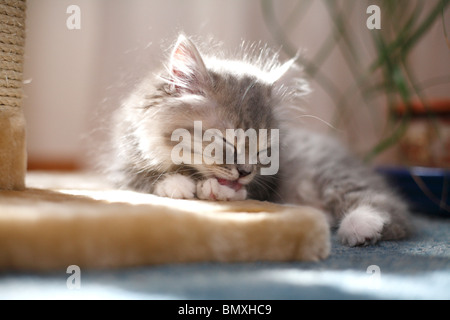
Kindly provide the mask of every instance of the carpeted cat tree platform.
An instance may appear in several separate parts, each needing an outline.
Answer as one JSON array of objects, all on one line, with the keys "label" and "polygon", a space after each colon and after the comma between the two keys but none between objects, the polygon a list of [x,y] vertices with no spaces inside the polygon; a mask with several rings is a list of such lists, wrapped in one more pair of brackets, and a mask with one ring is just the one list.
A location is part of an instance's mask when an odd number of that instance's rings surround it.
[{"label": "carpeted cat tree platform", "polygon": [[0,191],[0,269],[43,270],[66,268],[70,265],[77,265],[82,268],[109,268],[156,264],[209,261],[226,262],[267,261],[315,261],[326,257],[329,252],[329,230],[324,216],[317,210],[307,207],[282,206],[258,201],[224,202],[213,202],[194,200],[176,200],[128,191],[103,188],[100,183],[101,178],[91,174],[76,173],[72,174],[53,174],[45,172],[27,174],[27,189],[23,191]]},{"label": "carpeted cat tree platform", "polygon": [[127,191],[110,189],[95,175],[79,173],[74,174],[26,173],[25,124],[22,109],[22,72],[25,31],[25,0],[3,0],[0,5],[0,221],[0,270],[40,270],[65,269],[70,265],[77,265],[82,268],[113,268],[154,264],[211,261],[221,262],[318,260],[327,257],[330,250],[328,225],[324,216],[320,211],[309,207],[286,206],[254,201],[228,202],[211,202],[192,200],[175,200]]}]

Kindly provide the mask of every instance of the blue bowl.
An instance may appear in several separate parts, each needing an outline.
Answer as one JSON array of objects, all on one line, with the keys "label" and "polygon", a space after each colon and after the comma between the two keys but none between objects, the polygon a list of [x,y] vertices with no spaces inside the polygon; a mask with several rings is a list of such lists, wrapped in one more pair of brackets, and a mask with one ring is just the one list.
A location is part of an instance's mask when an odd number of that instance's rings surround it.
[{"label": "blue bowl", "polygon": [[381,167],[376,170],[388,179],[390,184],[400,192],[411,204],[411,208],[415,211],[450,217],[450,169],[431,168],[421,167]]}]

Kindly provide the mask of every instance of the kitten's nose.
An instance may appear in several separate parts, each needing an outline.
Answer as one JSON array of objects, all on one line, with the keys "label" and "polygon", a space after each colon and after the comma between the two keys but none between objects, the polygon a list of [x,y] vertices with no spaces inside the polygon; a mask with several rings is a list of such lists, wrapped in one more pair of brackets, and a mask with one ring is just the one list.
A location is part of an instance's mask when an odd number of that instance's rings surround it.
[{"label": "kitten's nose", "polygon": [[241,166],[237,166],[237,169],[240,177],[244,177],[250,175],[252,171],[252,168],[250,167]]}]

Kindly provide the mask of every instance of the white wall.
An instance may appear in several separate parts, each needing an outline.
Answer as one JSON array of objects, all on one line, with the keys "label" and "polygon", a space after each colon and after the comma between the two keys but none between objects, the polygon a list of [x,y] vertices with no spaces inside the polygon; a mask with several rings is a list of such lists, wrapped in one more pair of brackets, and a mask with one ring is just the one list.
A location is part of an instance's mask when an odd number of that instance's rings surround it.
[{"label": "white wall", "polygon": [[40,1],[28,1],[27,22],[27,34],[25,56],[25,100],[24,109],[27,122],[27,138],[29,158],[41,161],[48,159],[68,161],[74,159],[82,158],[80,137],[86,130],[86,120],[89,110],[95,103],[94,99],[98,84],[97,76],[99,44],[99,31],[97,27],[100,15],[99,8],[100,3],[89,1],[76,1],[80,6],[90,8],[82,11],[82,26],[81,30],[71,31],[66,26],[66,9],[73,1],[38,0]]}]

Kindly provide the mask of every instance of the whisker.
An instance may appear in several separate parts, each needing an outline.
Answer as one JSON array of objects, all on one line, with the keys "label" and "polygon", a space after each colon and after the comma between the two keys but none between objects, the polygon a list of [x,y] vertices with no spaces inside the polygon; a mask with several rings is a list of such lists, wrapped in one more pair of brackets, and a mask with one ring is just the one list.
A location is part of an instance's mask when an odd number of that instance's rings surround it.
[{"label": "whisker", "polygon": [[[277,198],[281,198],[281,195],[274,186],[272,186],[264,180],[262,176],[255,176],[252,182],[254,182],[255,183],[257,188],[259,188],[263,189],[268,193],[270,192],[275,194]],[[281,177],[277,176],[276,176],[272,178],[274,178],[279,181],[281,180]]]},{"label": "whisker", "polygon": [[337,131],[342,133],[344,131],[342,130],[337,128],[328,122],[324,120],[319,117],[312,115],[300,115],[296,117],[296,119],[301,118],[311,118],[319,121],[323,123],[329,127],[330,128]]}]

